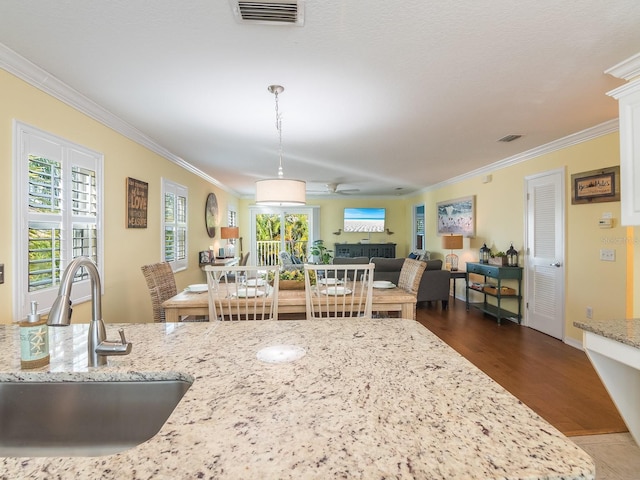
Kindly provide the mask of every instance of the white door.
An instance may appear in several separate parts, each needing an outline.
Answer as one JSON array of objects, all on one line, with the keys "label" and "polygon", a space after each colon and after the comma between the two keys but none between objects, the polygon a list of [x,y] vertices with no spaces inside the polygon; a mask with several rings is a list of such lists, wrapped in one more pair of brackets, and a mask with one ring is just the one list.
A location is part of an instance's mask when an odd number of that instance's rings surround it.
[{"label": "white door", "polygon": [[565,229],[564,222],[565,203],[564,170],[555,170],[526,178],[526,252],[525,261],[526,283],[526,325],[556,338],[563,339],[565,322],[564,315],[564,233]]}]

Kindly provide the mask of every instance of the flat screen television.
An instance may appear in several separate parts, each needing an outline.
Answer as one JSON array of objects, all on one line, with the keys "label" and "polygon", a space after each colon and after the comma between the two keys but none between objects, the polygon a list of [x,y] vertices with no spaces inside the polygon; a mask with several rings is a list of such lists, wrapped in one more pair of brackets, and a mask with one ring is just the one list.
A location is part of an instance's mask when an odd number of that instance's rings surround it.
[{"label": "flat screen television", "polygon": [[344,221],[343,228],[344,232],[362,232],[366,233],[377,232],[381,233],[385,231],[385,208],[344,208]]}]

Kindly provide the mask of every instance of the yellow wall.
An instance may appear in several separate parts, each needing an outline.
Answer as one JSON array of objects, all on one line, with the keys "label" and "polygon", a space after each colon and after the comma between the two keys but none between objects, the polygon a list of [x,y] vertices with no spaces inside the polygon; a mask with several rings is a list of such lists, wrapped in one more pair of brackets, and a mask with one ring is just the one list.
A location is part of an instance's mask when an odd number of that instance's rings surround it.
[{"label": "yellow wall", "polygon": [[[229,202],[237,205],[238,199],[154,153],[0,69],[0,163],[3,173],[0,177],[0,223],[6,226],[12,225],[14,204],[12,188],[13,174],[12,132],[14,119],[25,123],[102,153],[104,157],[104,207],[105,259],[104,278],[103,317],[106,322],[140,322],[151,321],[151,304],[140,266],[159,261],[161,257],[160,214],[161,178],[164,177],[189,188],[189,269],[175,274],[178,290],[191,283],[201,283],[205,279],[198,266],[197,254],[211,245],[223,244],[218,238],[208,239],[204,225],[204,207],[207,194],[212,191],[217,195],[222,225],[226,225],[226,213]],[[125,224],[125,177],[132,177],[149,183],[148,229],[126,229]],[[5,283],[0,286],[0,323],[9,323],[16,320],[12,312],[14,262],[13,257],[13,234],[10,228],[2,228],[0,232],[0,263],[5,263]],[[90,305],[84,304],[74,308],[74,322],[84,322],[90,319]]]},{"label": "yellow wall", "polygon": [[[621,317],[633,311],[633,298],[639,286],[633,284],[633,229],[619,227],[619,202],[571,206],[571,174],[619,164],[619,136],[610,134],[493,172],[491,183],[482,183],[480,176],[428,191],[415,196],[381,200],[344,197],[339,200],[309,199],[309,205],[321,206],[321,237],[330,246],[337,242],[357,242],[365,236],[358,234],[333,235],[341,227],[344,206],[383,207],[387,209],[387,226],[395,235],[371,234],[371,242],[396,242],[398,256],[404,256],[411,250],[412,210],[417,203],[426,203],[426,249],[431,251],[436,259],[444,256],[436,230],[435,208],[437,202],[472,195],[476,196],[476,238],[464,240],[464,250],[458,252],[462,262],[477,260],[479,247],[485,242],[495,250],[506,250],[512,240],[517,250],[522,250],[524,239],[524,177],[557,168],[565,168],[566,182],[566,336],[578,342],[582,334],[571,325],[574,320],[584,318],[586,305],[593,308],[595,318]],[[104,154],[105,196],[105,263],[103,311],[106,322],[142,322],[151,320],[150,300],[139,266],[158,261],[160,257],[160,180],[162,176],[189,187],[189,269],[176,275],[179,290],[190,283],[201,283],[204,278],[197,264],[197,252],[212,245],[217,248],[225,243],[218,238],[209,239],[204,228],[204,206],[207,194],[213,191],[218,197],[221,225],[226,225],[227,206],[237,207],[241,237],[248,238],[249,224],[248,207],[253,201],[236,198],[4,71],[0,71],[0,165],[4,173],[0,179],[0,220],[3,225],[11,225],[13,208],[12,179],[13,159],[12,146],[12,121],[16,119]],[[126,229],[124,223],[126,176],[149,182],[149,213],[147,229]],[[9,228],[0,231],[0,262],[5,264],[5,283],[0,286],[0,324],[17,320],[12,316],[13,237]],[[597,221],[604,212],[612,212],[616,228],[604,230],[598,228]],[[616,248],[616,262],[602,262],[597,258],[600,248]],[[89,304],[74,308],[75,321],[88,321]]]},{"label": "yellow wall", "polygon": [[[565,303],[565,335],[576,342],[581,342],[581,331],[572,326],[573,321],[585,319],[586,306],[593,307],[594,318],[606,319],[625,316],[627,304],[627,229],[620,226],[620,202],[571,205],[571,174],[619,165],[619,137],[617,133],[604,136],[495,171],[491,183],[482,183],[481,175],[413,197],[412,202],[424,201],[426,205],[427,249],[436,252],[435,257],[449,253],[442,250],[436,228],[435,211],[437,202],[472,195],[476,196],[476,238],[464,239],[464,250],[457,252],[464,268],[465,261],[477,261],[479,248],[485,243],[494,251],[507,251],[511,241],[520,253],[524,245],[525,177],[550,170],[565,168],[566,210]],[[598,219],[606,212],[612,212],[614,219],[614,228],[605,230],[598,227]],[[599,251],[603,248],[616,248],[616,262],[599,261]]]}]

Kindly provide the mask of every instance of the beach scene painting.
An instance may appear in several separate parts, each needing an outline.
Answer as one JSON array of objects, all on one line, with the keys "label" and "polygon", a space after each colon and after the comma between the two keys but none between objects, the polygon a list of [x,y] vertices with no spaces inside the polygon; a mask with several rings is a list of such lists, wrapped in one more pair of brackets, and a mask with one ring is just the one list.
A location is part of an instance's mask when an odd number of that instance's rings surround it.
[{"label": "beach scene painting", "polygon": [[381,233],[385,231],[385,208],[344,208],[344,224],[343,226],[344,232],[348,232]]},{"label": "beach scene painting", "polygon": [[467,237],[471,237],[475,236],[475,200],[474,196],[471,196],[437,203],[437,230],[439,235],[457,234]]}]

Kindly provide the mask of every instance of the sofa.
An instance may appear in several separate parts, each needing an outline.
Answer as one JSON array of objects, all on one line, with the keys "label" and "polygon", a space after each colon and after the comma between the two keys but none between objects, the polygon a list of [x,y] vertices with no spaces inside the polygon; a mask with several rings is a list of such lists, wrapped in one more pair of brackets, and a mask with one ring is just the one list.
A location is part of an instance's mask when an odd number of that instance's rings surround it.
[{"label": "sofa", "polygon": [[[427,265],[421,280],[417,296],[417,303],[423,302],[442,301],[442,309],[447,309],[450,292],[450,271],[442,269],[442,260],[426,260]],[[371,262],[375,264],[374,277],[374,281],[379,280],[391,281],[397,285],[400,274],[405,258],[392,258],[372,257]]]}]

